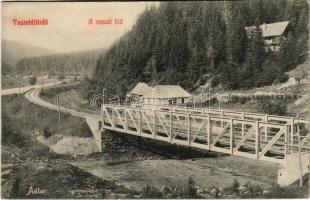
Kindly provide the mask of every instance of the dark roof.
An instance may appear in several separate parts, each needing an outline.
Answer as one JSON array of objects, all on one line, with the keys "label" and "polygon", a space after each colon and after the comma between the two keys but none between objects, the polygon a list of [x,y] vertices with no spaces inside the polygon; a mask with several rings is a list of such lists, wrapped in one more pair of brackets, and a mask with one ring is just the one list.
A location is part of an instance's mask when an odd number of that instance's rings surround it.
[{"label": "dark roof", "polygon": [[[279,22],[267,24],[264,24],[260,25],[260,29],[262,30],[262,37],[280,36],[284,33],[289,23],[289,21],[282,21],[284,22]],[[250,26],[245,28],[248,35],[252,34],[251,33],[255,28],[255,26]]]}]

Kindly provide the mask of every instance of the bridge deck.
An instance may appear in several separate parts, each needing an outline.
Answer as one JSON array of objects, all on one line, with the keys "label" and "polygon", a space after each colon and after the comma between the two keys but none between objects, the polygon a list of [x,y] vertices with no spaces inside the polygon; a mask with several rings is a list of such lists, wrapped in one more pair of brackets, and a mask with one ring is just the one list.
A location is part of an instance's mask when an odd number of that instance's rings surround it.
[{"label": "bridge deck", "polygon": [[248,157],[260,160],[267,160],[275,162],[282,163],[286,155],[298,152],[299,148],[304,152],[310,152],[310,141],[309,132],[307,129],[308,122],[304,120],[287,117],[249,113],[245,113],[204,109],[190,109],[171,107],[157,107],[153,109],[138,108],[118,105],[104,105],[101,112],[102,128],[153,139],[218,152]]}]

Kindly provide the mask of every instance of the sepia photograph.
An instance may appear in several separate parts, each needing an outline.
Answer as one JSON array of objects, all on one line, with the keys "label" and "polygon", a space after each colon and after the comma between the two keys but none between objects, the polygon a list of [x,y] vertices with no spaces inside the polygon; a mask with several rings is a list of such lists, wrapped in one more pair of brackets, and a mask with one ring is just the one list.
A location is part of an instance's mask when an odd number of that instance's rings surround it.
[{"label": "sepia photograph", "polygon": [[223,0],[213,1],[204,1],[49,1],[1,1],[1,199],[309,199],[310,157],[310,85],[309,44],[309,0]]}]

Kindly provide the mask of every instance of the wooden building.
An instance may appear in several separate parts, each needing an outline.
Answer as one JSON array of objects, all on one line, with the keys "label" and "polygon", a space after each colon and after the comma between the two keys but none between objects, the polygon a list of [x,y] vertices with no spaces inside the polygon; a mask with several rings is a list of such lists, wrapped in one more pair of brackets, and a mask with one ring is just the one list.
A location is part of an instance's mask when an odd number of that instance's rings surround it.
[{"label": "wooden building", "polygon": [[[287,35],[289,31],[289,21],[282,21],[284,22],[279,22],[267,24],[263,23],[265,24],[260,25],[260,28],[262,32],[262,36],[264,39],[266,47],[265,45],[266,52],[268,50],[275,51],[279,51],[281,38],[286,38]],[[245,27],[248,38],[251,38],[254,30],[255,30],[255,26]]]},{"label": "wooden building", "polygon": [[138,104],[140,104],[144,103],[143,96],[144,95],[150,90],[151,90],[151,87],[149,86],[145,83],[140,82],[140,83],[137,84],[127,95],[127,96],[130,100],[130,102]]},{"label": "wooden building", "polygon": [[180,86],[178,85],[157,85],[153,87],[146,85],[148,84],[142,83],[138,83],[128,95],[128,97],[135,100],[134,103],[139,103],[144,105],[142,106],[164,105],[183,105],[189,102],[191,95]]}]

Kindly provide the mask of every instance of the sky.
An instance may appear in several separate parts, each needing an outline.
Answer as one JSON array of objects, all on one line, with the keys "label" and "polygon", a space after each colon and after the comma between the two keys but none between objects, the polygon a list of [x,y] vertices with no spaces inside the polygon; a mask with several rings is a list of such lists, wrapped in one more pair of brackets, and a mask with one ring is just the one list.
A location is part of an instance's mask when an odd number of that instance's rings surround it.
[{"label": "sky", "polygon": [[[46,48],[59,53],[65,53],[84,50],[103,48],[107,48],[110,46],[127,31],[129,31],[139,15],[145,10],[148,5],[157,4],[152,2],[2,2],[2,39],[14,41]],[[48,19],[48,25],[44,26],[20,26],[14,25],[13,19],[21,20],[38,19]],[[112,24],[95,25],[95,20],[107,20],[112,19]],[[122,19],[124,24],[115,24],[115,19]],[[88,24],[89,19],[93,19],[93,25]]]}]

